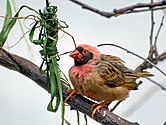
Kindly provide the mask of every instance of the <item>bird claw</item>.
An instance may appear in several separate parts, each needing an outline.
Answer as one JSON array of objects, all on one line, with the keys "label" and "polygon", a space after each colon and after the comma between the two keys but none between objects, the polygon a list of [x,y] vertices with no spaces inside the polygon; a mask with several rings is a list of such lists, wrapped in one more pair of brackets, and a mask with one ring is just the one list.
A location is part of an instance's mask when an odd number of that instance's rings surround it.
[{"label": "bird claw", "polygon": [[100,104],[95,103],[90,107],[95,107],[99,105]]},{"label": "bird claw", "polygon": [[[67,101],[75,94],[76,94],[76,91],[73,89],[73,91],[72,91],[68,97],[64,100],[64,104],[66,104]],[[68,91],[71,91],[72,89],[68,89],[67,91],[66,89],[66,93]]]},{"label": "bird claw", "polygon": [[[100,104],[95,103],[90,107],[96,107],[100,105]],[[105,106],[101,106],[108,109],[108,105],[103,105]]]},{"label": "bird claw", "polygon": [[105,105],[109,102],[106,101],[104,102],[103,102],[100,104],[95,103],[90,107],[97,107],[93,110],[92,115],[92,119],[94,119],[94,116],[97,110],[100,114],[100,111],[99,110],[104,107],[105,108],[109,109],[108,108],[108,105]]},{"label": "bird claw", "polygon": [[66,90],[66,93],[70,93],[75,90],[70,88]]},{"label": "bird claw", "polygon": [[[93,110],[92,115],[92,119],[94,119],[94,114],[95,116],[96,111],[101,112],[99,110],[104,106],[99,105]],[[93,105],[92,104],[92,106],[93,106]]]}]

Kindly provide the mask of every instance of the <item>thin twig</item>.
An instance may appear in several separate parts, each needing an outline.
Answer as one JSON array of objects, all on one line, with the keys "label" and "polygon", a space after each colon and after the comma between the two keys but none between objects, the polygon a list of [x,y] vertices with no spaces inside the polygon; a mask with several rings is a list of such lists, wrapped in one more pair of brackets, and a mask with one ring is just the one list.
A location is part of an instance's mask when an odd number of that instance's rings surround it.
[{"label": "thin twig", "polygon": [[163,25],[164,20],[164,16],[163,16],[159,27],[157,33],[155,37],[154,46],[156,53],[155,51],[155,56],[158,57],[157,44],[158,37],[160,32]]},{"label": "thin twig", "polygon": [[62,29],[60,29],[61,31],[65,33],[71,37],[74,43],[74,47],[76,48],[77,47],[76,42],[73,36],[69,33]]},{"label": "thin twig", "polygon": [[46,7],[49,7],[49,0],[46,0]]},{"label": "thin twig", "polygon": [[[149,36],[150,42],[150,51],[153,51],[153,35],[155,22],[154,21],[154,14],[152,8],[151,10],[151,25],[150,38]],[[151,0],[151,3],[153,3],[153,0]],[[150,57],[152,55],[151,53]]]},{"label": "thin twig", "polygon": [[[126,14],[130,14],[133,13],[131,14],[136,13],[145,12],[150,11],[149,7],[148,9],[142,9],[134,10],[124,13],[124,15]],[[162,10],[166,9],[166,7],[164,6],[162,7],[153,8],[152,7],[153,11]]]},{"label": "thin twig", "polygon": [[88,125],[87,116],[88,115],[84,114],[85,125]]},{"label": "thin twig", "polygon": [[[150,11],[150,10],[154,9],[155,11],[155,9],[159,10],[156,8],[161,7],[163,7],[164,5],[164,8],[166,4],[165,0],[159,2],[149,3],[140,3],[133,5],[118,9],[115,9],[111,12],[102,11],[86,4],[77,0],[68,0],[80,6],[84,9],[86,9],[93,12],[105,17],[109,18],[113,16],[117,16],[128,13],[133,13],[135,9],[149,8],[145,11]],[[138,12],[142,12],[146,10],[143,10],[145,9],[141,10],[137,11]],[[161,8],[160,9],[161,11]]]},{"label": "thin twig", "polygon": [[69,121],[65,119],[64,119],[66,124],[68,125],[72,125],[73,124],[69,123]]},{"label": "thin twig", "polygon": [[77,112],[77,125],[80,125],[80,118],[79,111],[75,111]]},{"label": "thin twig", "polygon": [[144,57],[141,56],[125,48],[115,44],[107,43],[105,44],[99,44],[98,47],[108,45],[120,48],[121,49],[126,51],[126,52],[136,56],[137,57],[143,60],[148,62],[149,63],[161,73],[165,76],[166,76],[166,73],[159,68],[153,63],[149,60],[144,58]]},{"label": "thin twig", "polygon": [[65,52],[57,55],[60,56],[65,55],[71,52],[72,51],[67,51],[69,52]]},{"label": "thin twig", "polygon": [[121,100],[117,102],[113,107],[113,108],[110,109],[111,113],[112,112],[118,107],[120,103],[124,101],[125,100]]},{"label": "thin twig", "polygon": [[13,48],[15,46],[24,38],[25,38],[25,36],[28,32],[29,34],[29,31],[25,31],[27,32],[23,33],[22,37],[20,37],[20,38],[17,42],[10,46],[9,47],[9,48]]},{"label": "thin twig", "polygon": [[150,81],[159,87],[163,90],[166,91],[166,88],[157,82],[150,78],[146,77],[144,78]]}]

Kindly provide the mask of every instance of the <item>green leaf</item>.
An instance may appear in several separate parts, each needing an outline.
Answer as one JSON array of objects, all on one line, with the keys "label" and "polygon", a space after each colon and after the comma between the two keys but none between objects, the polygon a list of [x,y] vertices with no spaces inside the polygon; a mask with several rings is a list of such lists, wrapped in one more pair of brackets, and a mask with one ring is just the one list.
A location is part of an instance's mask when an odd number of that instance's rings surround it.
[{"label": "green leaf", "polygon": [[[17,13],[15,15],[12,19],[8,19],[6,18],[4,22],[4,24],[1,31],[0,36],[0,47],[2,47],[3,46],[5,42],[8,37],[9,34],[11,30],[15,24],[18,18],[19,14],[20,11],[24,8],[28,8],[28,9],[33,11],[37,13],[38,15],[39,13],[37,11],[32,8],[29,7],[24,5],[25,6],[21,6]],[[11,16],[12,15],[11,6],[9,0],[7,0],[7,11],[6,9],[7,13],[6,11],[6,16]]]},{"label": "green leaf", "polygon": [[50,66],[49,70],[50,68],[50,80],[51,88],[50,86],[51,94],[51,100],[48,105],[47,109],[50,111],[55,112],[58,110],[60,103],[61,100],[57,97],[56,100],[56,104],[54,109],[52,105],[54,104],[52,104],[55,96],[56,96],[57,92],[57,88],[56,87],[57,83],[56,82],[56,78],[54,70],[54,66],[51,62]]},{"label": "green leaf", "polygon": [[[18,18],[19,14],[19,13],[24,7],[29,9],[30,10],[31,10],[37,13],[38,15],[39,13],[37,11],[32,8],[31,8],[27,6],[21,6],[17,13],[15,15],[12,19],[5,19],[4,23],[4,27],[3,25],[0,35],[0,46],[1,48],[4,44],[11,30],[15,24]],[[6,12],[7,10],[6,14],[7,16],[11,16],[12,15],[11,6],[9,0],[7,0],[7,8]]]},{"label": "green leaf", "polygon": [[53,46],[51,47],[46,47],[46,50],[47,54],[52,54],[56,55],[57,51],[57,49]]},{"label": "green leaf", "polygon": [[47,110],[52,112],[56,112],[58,110],[60,103],[60,99],[58,98],[56,98],[56,104],[54,109],[53,106],[53,102],[54,98],[52,98],[49,103],[47,107]]},{"label": "green leaf", "polygon": [[48,37],[46,36],[48,36],[45,32],[44,36],[45,34],[45,38],[43,44],[43,54],[46,55],[47,55],[46,47],[48,46],[46,46],[47,44]]},{"label": "green leaf", "polygon": [[47,107],[48,112],[49,111],[53,111],[53,105],[52,107],[53,99],[51,99]]},{"label": "green leaf", "polygon": [[53,111],[56,112],[58,109],[60,104],[60,100],[57,96],[56,100],[56,104],[55,107]]},{"label": "green leaf", "polygon": [[60,72],[59,68],[56,58],[51,58],[52,62],[54,66],[54,71],[57,79],[59,94],[61,103],[61,107],[62,119],[62,125],[64,124],[64,116],[65,110],[63,102],[62,88],[62,85],[60,79],[60,75],[59,70]]},{"label": "green leaf", "polygon": [[33,42],[35,45],[39,45],[43,44],[43,41],[45,40],[33,40]]},{"label": "green leaf", "polygon": [[41,66],[40,64],[39,70],[42,74],[46,73],[46,72],[45,68],[43,71],[43,66],[45,62],[43,59]]},{"label": "green leaf", "polygon": [[6,17],[4,22],[3,27],[7,25],[5,24],[8,24],[10,22],[12,15],[11,5],[9,1],[10,0],[7,0],[6,13]]},{"label": "green leaf", "polygon": [[14,25],[16,20],[14,19],[10,20],[12,19],[10,19],[12,16],[11,6],[9,0],[7,0],[6,14],[6,18],[5,18],[4,22],[0,35],[0,46],[1,48],[4,44],[7,38],[10,31]]},{"label": "green leaf", "polygon": [[29,40],[33,43],[35,43],[33,39],[34,34],[36,27],[38,23],[37,21],[33,26],[31,30],[30,31],[29,36]]},{"label": "green leaf", "polygon": [[56,77],[54,73],[54,68],[53,64],[50,64],[50,79],[51,89],[50,87],[51,93],[51,97],[55,97],[57,91],[56,84],[56,78],[55,80]]}]

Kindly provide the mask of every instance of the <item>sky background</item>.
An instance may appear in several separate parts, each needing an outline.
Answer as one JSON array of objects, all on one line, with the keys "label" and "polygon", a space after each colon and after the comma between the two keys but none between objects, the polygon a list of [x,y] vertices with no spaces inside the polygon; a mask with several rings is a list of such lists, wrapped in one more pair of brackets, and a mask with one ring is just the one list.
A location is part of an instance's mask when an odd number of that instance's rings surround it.
[{"label": "sky background", "polygon": [[[148,56],[149,44],[149,37],[151,26],[150,21],[150,12],[141,13],[124,15],[108,19],[87,10],[82,9],[77,5],[67,0],[50,0],[52,5],[58,6],[58,18],[66,22],[70,27],[64,30],[71,34],[74,38],[77,44],[83,43],[87,43],[95,46],[102,43],[113,43],[124,47],[144,57]],[[47,111],[47,105],[50,99],[50,95],[43,89],[37,85],[31,80],[24,76],[16,72],[12,71],[0,66],[0,101],[1,99],[0,108],[0,124],[5,125],[54,125],[61,125],[61,120],[60,111],[53,113]],[[152,83],[144,79],[141,79],[143,82],[138,91],[131,91],[130,97],[123,102],[115,111],[114,113],[130,121],[135,121],[143,125],[162,125],[166,119],[166,92],[162,90]],[[34,45],[28,40],[28,45],[23,38],[17,45],[10,49],[8,51],[24,57],[30,60],[39,66],[40,66],[41,62],[40,56],[38,52],[41,48]],[[94,0],[92,1],[86,0],[81,1],[104,11],[111,11],[115,8],[120,8],[142,2],[148,2],[151,0],[124,0],[126,1],[118,0],[105,0],[104,2],[101,0]],[[109,46],[99,48],[102,53],[104,53],[118,56],[126,62],[126,66],[135,69],[142,61],[142,60],[117,48]],[[61,53],[73,50],[74,48],[73,42],[70,36],[60,33],[60,39],[58,44],[59,52]],[[14,0],[18,9],[22,5],[27,5],[37,10],[45,8],[45,0],[26,1]],[[7,40],[8,44],[5,45],[6,50],[15,43],[22,37],[22,33],[18,24],[15,27],[11,32]],[[165,34],[166,30],[166,21],[164,21],[164,25],[159,36],[157,45],[160,54],[161,53],[166,50],[166,43],[165,45],[166,38]],[[61,70],[67,75],[69,69],[73,64],[73,60],[67,55],[61,57],[59,62]],[[166,87],[166,78],[160,72],[153,68],[154,69],[147,70],[156,76],[152,78]],[[66,107],[66,112],[65,117],[72,125],[76,125],[77,116],[76,111],[69,111],[70,107]],[[155,14],[155,25],[154,36],[157,31],[164,13],[163,11],[157,11]],[[0,15],[4,17],[5,13],[6,0],[0,0]],[[166,73],[166,62],[164,61],[156,65]],[[21,12],[21,16],[25,16],[32,13],[29,10],[25,9]],[[98,125],[95,121],[88,119],[89,125]],[[25,20],[24,25],[29,28],[30,22]],[[85,124],[83,117],[81,114],[81,125]],[[0,28],[3,24],[3,18],[0,18]],[[28,29],[24,28],[25,32]]]}]

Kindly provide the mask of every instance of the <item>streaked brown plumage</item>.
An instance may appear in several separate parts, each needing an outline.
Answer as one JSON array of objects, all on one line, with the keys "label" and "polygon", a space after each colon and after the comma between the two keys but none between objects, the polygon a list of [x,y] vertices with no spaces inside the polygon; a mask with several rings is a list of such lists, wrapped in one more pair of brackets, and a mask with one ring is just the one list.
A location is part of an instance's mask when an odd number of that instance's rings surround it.
[{"label": "streaked brown plumage", "polygon": [[77,93],[83,96],[85,96],[102,103],[98,104],[95,104],[96,108],[94,110],[92,114],[92,118],[94,118],[95,112],[97,111],[108,103],[115,100],[123,100],[129,96],[129,90],[133,90],[137,89],[137,83],[135,82],[137,78],[152,76],[151,74],[145,71],[141,72],[136,72],[125,67],[124,62],[124,61],[119,58],[118,57],[109,55],[101,54],[99,50],[95,47],[85,44],[80,44],[70,55],[74,60],[75,61],[75,65],[70,68],[69,72],[69,76],[72,83],[74,87],[74,91],[72,93],[65,101],[69,99],[74,93]]}]

